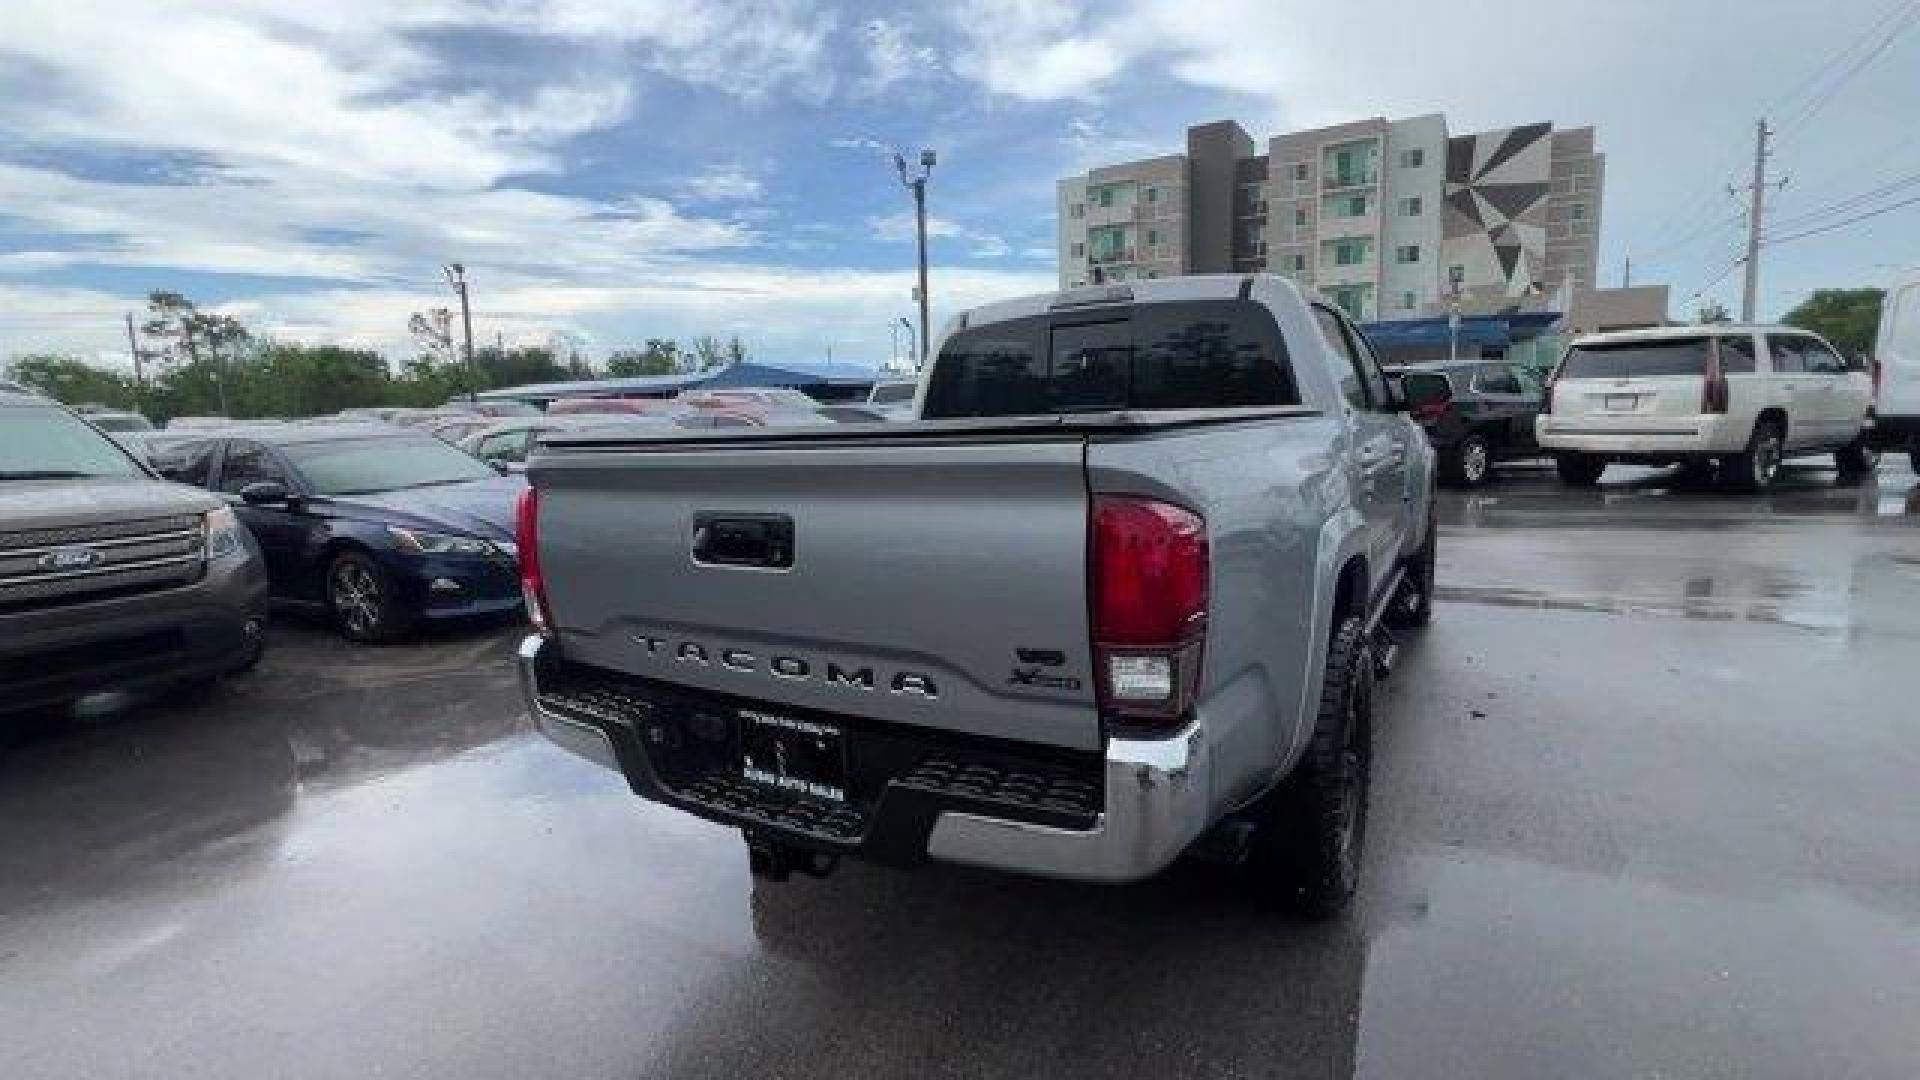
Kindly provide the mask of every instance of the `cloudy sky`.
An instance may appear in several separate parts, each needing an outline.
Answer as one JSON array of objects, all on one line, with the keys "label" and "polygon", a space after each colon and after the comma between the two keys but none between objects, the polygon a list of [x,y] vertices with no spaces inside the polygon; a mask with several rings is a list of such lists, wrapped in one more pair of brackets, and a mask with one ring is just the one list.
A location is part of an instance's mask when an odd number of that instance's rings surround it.
[{"label": "cloudy sky", "polygon": [[[1920,194],[1920,0],[1617,0],[1601,18],[1582,5],[1472,0],[1335,5],[1274,0],[955,0],[915,7],[797,0],[7,0],[0,4],[0,356],[53,348],[110,358],[125,347],[118,318],[152,288],[177,289],[280,337],[408,350],[407,314],[448,301],[439,265],[462,260],[473,277],[477,337],[534,344],[563,333],[595,354],[650,336],[739,335],[763,359],[885,361],[892,318],[911,313],[911,208],[880,147],[938,148],[932,195],[935,311],[1053,286],[1053,179],[1095,163],[1179,149],[1187,123],[1233,116],[1260,139],[1289,127],[1444,110],[1455,133],[1539,121],[1596,125],[1608,165],[1601,276],[1614,281],[1630,253],[1638,280],[1670,281],[1677,315],[1692,312],[1699,294],[1737,304],[1738,206],[1723,187],[1743,180],[1755,119],[1766,112],[1781,125],[1778,235],[1786,237]],[[1863,222],[1783,242],[1767,254],[1761,313],[1777,315],[1813,286],[1883,283],[1896,266],[1920,264],[1920,203]]]}]

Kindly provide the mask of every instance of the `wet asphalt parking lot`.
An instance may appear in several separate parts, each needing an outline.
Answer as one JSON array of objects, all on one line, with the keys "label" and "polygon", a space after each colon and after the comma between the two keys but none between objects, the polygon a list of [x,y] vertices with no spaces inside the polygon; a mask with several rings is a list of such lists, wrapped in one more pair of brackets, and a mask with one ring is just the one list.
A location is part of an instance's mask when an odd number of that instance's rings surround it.
[{"label": "wet asphalt parking lot", "polygon": [[915,874],[851,865],[826,882],[755,883],[735,834],[635,800],[620,782],[527,733],[507,660],[518,631],[496,625],[384,650],[354,649],[313,627],[282,620],[263,669],[204,697],[100,721],[14,726],[0,745],[0,1076],[37,1077],[747,1077],[1236,1075],[1339,1077],[1913,1077],[1920,1068],[1920,491],[1904,460],[1889,457],[1876,484],[1841,489],[1828,469],[1793,467],[1765,498],[1677,487],[1666,473],[1615,469],[1599,492],[1562,490],[1546,471],[1519,468],[1483,492],[1443,494],[1441,602],[1433,627],[1405,650],[1378,717],[1374,795],[1362,901],[1344,921],[1303,925],[1252,910],[1214,868],[1184,866],[1138,887],[1085,887],[934,866]]}]

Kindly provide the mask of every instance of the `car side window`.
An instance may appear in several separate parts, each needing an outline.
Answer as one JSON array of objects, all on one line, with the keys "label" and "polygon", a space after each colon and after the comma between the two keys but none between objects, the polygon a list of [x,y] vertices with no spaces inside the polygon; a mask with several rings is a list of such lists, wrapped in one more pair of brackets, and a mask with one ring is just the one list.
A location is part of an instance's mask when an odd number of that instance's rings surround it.
[{"label": "car side window", "polygon": [[209,487],[213,465],[219,445],[217,441],[208,440],[178,445],[156,456],[155,465],[158,472],[168,480],[203,488]]},{"label": "car side window", "polygon": [[1755,351],[1752,337],[1748,335],[1718,337],[1720,364],[1722,374],[1752,374],[1755,370]]},{"label": "car side window", "polygon": [[1473,388],[1481,393],[1519,396],[1521,392],[1520,384],[1510,368],[1503,364],[1485,364],[1477,369]]},{"label": "car side window", "polygon": [[1360,365],[1339,318],[1329,308],[1314,304],[1313,311],[1321,332],[1333,349],[1335,359],[1331,371],[1349,405],[1357,409],[1367,409],[1370,403],[1360,376]]},{"label": "car side window", "polygon": [[1342,320],[1356,349],[1360,365],[1360,371],[1373,408],[1384,411],[1391,399],[1385,374],[1366,334],[1349,321]]},{"label": "car side window", "polygon": [[1804,358],[1797,340],[1790,337],[1769,335],[1768,340],[1768,348],[1772,371],[1777,374],[1797,374],[1805,371]]},{"label": "car side window", "polygon": [[238,495],[249,484],[264,482],[289,483],[288,476],[269,447],[255,442],[237,440],[229,443],[221,470],[219,488],[221,492]]},{"label": "car side window", "polygon": [[1813,373],[1838,374],[1843,372],[1846,366],[1839,356],[1823,343],[1814,338],[1802,338],[1799,342],[1805,361],[1806,370]]},{"label": "car side window", "polygon": [[524,461],[527,455],[527,443],[531,432],[525,428],[488,435],[479,442],[476,455],[484,460],[513,462]]},{"label": "car side window", "polygon": [[1544,397],[1545,386],[1541,372],[1537,369],[1522,365],[1515,365],[1508,368],[1520,387],[1522,395],[1535,398]]}]

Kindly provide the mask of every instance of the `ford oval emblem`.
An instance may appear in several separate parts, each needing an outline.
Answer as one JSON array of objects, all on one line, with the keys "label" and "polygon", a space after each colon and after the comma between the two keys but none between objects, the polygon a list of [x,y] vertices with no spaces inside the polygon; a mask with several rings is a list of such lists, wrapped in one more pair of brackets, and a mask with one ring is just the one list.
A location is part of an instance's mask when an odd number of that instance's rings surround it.
[{"label": "ford oval emblem", "polygon": [[40,556],[37,564],[40,570],[48,572],[70,571],[90,568],[100,563],[104,557],[97,549],[86,547],[64,547],[51,550]]}]

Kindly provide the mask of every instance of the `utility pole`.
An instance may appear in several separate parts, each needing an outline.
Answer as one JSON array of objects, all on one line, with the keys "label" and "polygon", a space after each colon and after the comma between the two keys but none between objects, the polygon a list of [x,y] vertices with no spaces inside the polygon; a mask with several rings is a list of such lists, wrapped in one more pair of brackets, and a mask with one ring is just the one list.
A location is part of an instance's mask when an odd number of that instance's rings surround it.
[{"label": "utility pole", "polygon": [[918,262],[918,283],[916,294],[919,309],[918,358],[915,370],[923,368],[927,360],[929,311],[927,242],[926,221],[926,186],[929,175],[936,162],[935,152],[927,148],[920,153],[918,173],[910,173],[906,158],[897,152],[894,156],[894,162],[902,183],[911,193],[915,203]]},{"label": "utility pole", "polygon": [[477,399],[477,380],[472,341],[472,326],[467,283],[464,266],[458,262],[445,267],[446,277],[460,300],[463,334],[463,356],[468,382],[468,399],[471,403]]},{"label": "utility pole", "polygon": [[[1757,122],[1752,180],[1749,186],[1748,234],[1745,259],[1745,269],[1741,316],[1742,322],[1750,323],[1754,321],[1758,290],[1759,259],[1764,211],[1764,194],[1769,185],[1766,179],[1766,163],[1770,153],[1767,142],[1774,133],[1763,118]],[[1783,177],[1771,186],[1784,187],[1787,179]],[[1729,188],[1729,194],[1738,194],[1738,188]]]},{"label": "utility pole", "polygon": [[1621,287],[1624,289],[1630,287],[1632,266],[1630,255],[1625,257],[1622,274]]},{"label": "utility pole", "polygon": [[145,400],[143,357],[135,332],[133,315],[128,311],[125,315],[125,323],[134,373],[135,406],[137,411],[143,411]]}]

